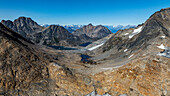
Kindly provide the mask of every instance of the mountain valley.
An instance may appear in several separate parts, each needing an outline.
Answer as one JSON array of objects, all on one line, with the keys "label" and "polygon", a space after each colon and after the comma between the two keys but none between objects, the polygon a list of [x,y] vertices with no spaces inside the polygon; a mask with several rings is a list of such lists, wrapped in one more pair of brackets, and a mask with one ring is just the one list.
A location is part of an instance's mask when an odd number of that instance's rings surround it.
[{"label": "mountain valley", "polygon": [[109,26],[99,25],[95,26],[91,24],[80,26],[73,27],[56,25],[47,25],[41,26],[30,18],[24,17],[20,17],[14,21],[6,20],[2,20],[0,24],[0,95],[5,96],[170,96],[170,8],[164,8],[150,16],[144,23],[137,26],[131,26],[121,27],[121,29],[115,33],[109,30]]}]

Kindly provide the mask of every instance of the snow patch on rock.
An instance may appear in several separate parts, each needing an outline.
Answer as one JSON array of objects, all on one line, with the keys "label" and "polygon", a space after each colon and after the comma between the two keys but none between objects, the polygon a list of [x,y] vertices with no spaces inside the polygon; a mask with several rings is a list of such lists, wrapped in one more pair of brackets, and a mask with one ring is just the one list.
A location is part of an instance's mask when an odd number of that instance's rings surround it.
[{"label": "snow patch on rock", "polygon": [[97,45],[88,49],[89,50],[91,51],[103,45],[104,43]]},{"label": "snow patch on rock", "polygon": [[142,25],[141,27],[140,27],[136,29],[134,29],[134,30],[129,36],[129,38],[131,38],[135,35],[141,32],[143,27]]},{"label": "snow patch on rock", "polygon": [[165,57],[170,58],[170,47],[167,47],[167,49],[166,47],[164,51],[157,54],[158,56],[162,56]]},{"label": "snow patch on rock", "polygon": [[128,51],[128,49],[125,49],[124,52]]},{"label": "snow patch on rock", "polygon": [[129,58],[133,57],[134,54],[133,54],[129,56]]},{"label": "snow patch on rock", "polygon": [[123,35],[128,35],[130,33],[126,33]]},{"label": "snow patch on rock", "polygon": [[108,70],[112,70],[114,68],[103,68],[101,69]]},{"label": "snow patch on rock", "polygon": [[156,46],[161,49],[166,49],[164,45],[162,43],[160,46]]},{"label": "snow patch on rock", "polygon": [[163,38],[165,38],[165,36],[160,36]]}]

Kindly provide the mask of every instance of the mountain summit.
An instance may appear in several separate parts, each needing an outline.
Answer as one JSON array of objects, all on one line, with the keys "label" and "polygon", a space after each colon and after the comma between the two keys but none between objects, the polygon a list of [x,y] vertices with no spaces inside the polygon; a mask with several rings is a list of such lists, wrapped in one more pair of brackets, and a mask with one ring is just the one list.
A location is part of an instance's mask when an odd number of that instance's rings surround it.
[{"label": "mountain summit", "polygon": [[9,20],[6,21],[4,20],[1,21],[2,24],[10,28],[24,37],[26,37],[27,39],[28,35],[29,35],[33,33],[35,33],[39,31],[42,31],[44,28],[39,25],[34,21],[30,18],[24,17],[19,17],[19,18],[14,20],[13,22]]},{"label": "mountain summit", "polygon": [[33,35],[33,38],[35,38],[36,43],[43,45],[51,45],[66,46],[71,46],[69,45],[75,46],[82,43],[80,38],[77,36],[75,36],[71,33],[67,31],[64,27],[57,25],[51,25],[45,29],[44,30]]},{"label": "mountain summit", "polygon": [[112,32],[107,28],[101,25],[95,26],[94,27],[91,23],[81,28],[76,30],[76,31],[73,32],[74,35],[81,36],[79,35],[85,34],[91,38],[95,38],[100,39],[109,35],[110,34],[112,34]]}]

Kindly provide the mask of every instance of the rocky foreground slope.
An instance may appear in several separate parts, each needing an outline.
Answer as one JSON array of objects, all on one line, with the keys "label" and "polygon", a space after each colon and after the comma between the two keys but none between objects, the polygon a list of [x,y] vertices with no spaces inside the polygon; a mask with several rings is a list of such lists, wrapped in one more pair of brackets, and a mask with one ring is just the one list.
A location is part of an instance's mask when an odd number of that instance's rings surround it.
[{"label": "rocky foreground slope", "polygon": [[17,95],[24,96],[28,95],[30,96],[34,96],[61,95],[72,95],[72,96],[81,94],[84,95],[92,91],[94,89],[93,88],[88,81],[87,84],[84,79],[87,78],[77,74],[73,74],[68,68],[60,66],[56,62],[52,62],[55,60],[49,58],[47,59],[48,56],[42,53],[42,51],[38,49],[36,49],[37,47],[32,43],[10,29],[6,28],[3,24],[0,23],[0,95],[3,95],[8,96],[12,95],[16,96]]}]

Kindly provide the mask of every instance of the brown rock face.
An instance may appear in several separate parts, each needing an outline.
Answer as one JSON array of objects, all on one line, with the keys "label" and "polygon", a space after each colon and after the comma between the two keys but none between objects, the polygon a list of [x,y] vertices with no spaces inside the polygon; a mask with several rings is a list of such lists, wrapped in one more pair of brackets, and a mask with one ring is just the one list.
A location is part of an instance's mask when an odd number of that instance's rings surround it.
[{"label": "brown rock face", "polygon": [[94,76],[95,85],[96,87],[95,88],[98,94],[101,94],[108,93],[113,96],[118,96],[121,94],[128,94],[128,96],[141,96],[139,95],[148,96],[162,96],[160,95],[168,96],[169,92],[168,94],[169,86],[168,88],[169,81],[168,74],[169,74],[168,70],[169,62],[170,60],[166,58],[162,58],[156,57],[158,58],[152,58],[149,56],[143,58],[139,58],[124,66],[120,68],[109,71],[103,72],[98,74]]},{"label": "brown rock face", "polygon": [[[49,77],[49,74],[47,64],[42,58],[37,56],[30,46],[33,45],[28,42],[28,41],[18,34],[7,28],[0,23],[0,94],[5,95],[11,95],[9,94],[18,95],[24,95],[33,94],[36,92],[43,92],[39,94],[43,94],[45,91],[42,90],[49,90],[44,86],[48,86],[48,82],[47,81]],[[28,89],[31,88],[33,89]]]}]

